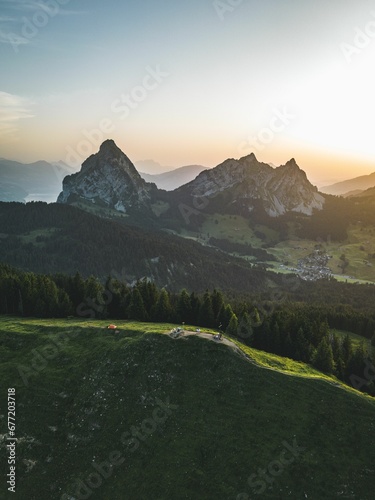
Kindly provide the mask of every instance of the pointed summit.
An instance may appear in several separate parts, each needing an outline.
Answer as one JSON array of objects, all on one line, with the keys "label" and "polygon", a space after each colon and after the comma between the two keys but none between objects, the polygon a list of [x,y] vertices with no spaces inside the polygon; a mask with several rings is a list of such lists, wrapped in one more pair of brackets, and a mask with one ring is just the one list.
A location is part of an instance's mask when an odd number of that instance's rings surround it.
[{"label": "pointed summit", "polygon": [[108,139],[103,142],[100,147],[98,153],[90,156],[82,165],[83,168],[86,168],[85,165],[87,163],[91,164],[91,159],[93,158],[102,160],[106,161],[108,160],[110,161],[116,159],[126,159],[127,163],[133,167],[135,171],[136,170],[134,166],[130,160],[116,144],[114,140]]},{"label": "pointed summit", "polygon": [[109,140],[106,140],[101,144],[99,152],[101,153],[124,154],[112,139],[107,139]]},{"label": "pointed summit", "polygon": [[84,202],[97,203],[125,213],[132,208],[148,205],[151,193],[156,187],[152,184],[146,183],[141,177],[131,161],[112,140],[106,140],[102,144],[98,153],[90,156],[82,165],[81,171],[76,174],[65,177],[63,184],[63,190],[57,201],[61,203],[71,203]]},{"label": "pointed summit", "polygon": [[293,158],[291,158],[285,165],[285,167],[291,167],[300,169],[300,168],[296,162],[297,161]]},{"label": "pointed summit", "polygon": [[255,152],[250,153],[250,154],[239,159],[240,162],[246,161],[251,162],[256,161],[256,162],[258,161],[254,153]]}]

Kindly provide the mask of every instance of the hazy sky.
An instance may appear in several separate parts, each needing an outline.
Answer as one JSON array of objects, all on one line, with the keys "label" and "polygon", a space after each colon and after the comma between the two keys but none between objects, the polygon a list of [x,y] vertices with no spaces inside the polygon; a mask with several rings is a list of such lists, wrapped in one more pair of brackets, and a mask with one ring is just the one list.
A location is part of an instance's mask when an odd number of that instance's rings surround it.
[{"label": "hazy sky", "polygon": [[112,138],[133,161],[151,158],[166,166],[197,164],[214,166],[229,157],[236,158],[255,152],[258,159],[278,165],[293,157],[314,182],[328,182],[375,171],[374,121],[375,117],[375,1],[359,0],[121,0],[0,0],[0,156],[25,161],[60,159],[77,164],[96,151],[103,139]]}]

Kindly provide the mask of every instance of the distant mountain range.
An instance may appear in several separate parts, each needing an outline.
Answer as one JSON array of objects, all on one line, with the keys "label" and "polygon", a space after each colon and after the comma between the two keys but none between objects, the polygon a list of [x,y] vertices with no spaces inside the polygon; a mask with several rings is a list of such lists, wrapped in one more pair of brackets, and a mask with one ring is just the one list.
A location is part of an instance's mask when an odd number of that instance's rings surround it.
[{"label": "distant mountain range", "polygon": [[[29,164],[19,162],[0,158],[0,200],[5,202],[16,201],[20,202],[35,201],[55,202],[61,190],[61,186],[64,178],[68,175],[77,171],[63,162],[57,162],[51,163],[44,161],[39,161]],[[137,162],[137,170],[144,168],[148,173],[141,173],[142,178],[150,183],[155,183],[159,189],[172,190],[192,180],[201,172],[207,168],[199,165],[191,165],[168,171],[160,164],[151,160]]]},{"label": "distant mountain range", "polygon": [[150,159],[145,160],[135,161],[134,164],[135,166],[139,172],[143,172],[150,175],[156,175],[165,173],[165,172],[173,170],[176,167],[172,166],[164,166],[154,160]]},{"label": "distant mountain range", "polygon": [[52,164],[44,161],[40,161],[29,164],[25,164],[15,161],[0,158],[0,201],[27,201],[40,200],[50,202],[55,201],[61,189],[61,184],[63,179],[67,174],[73,172],[72,168],[60,162]]},{"label": "distant mountain range", "polygon": [[193,180],[203,171],[207,169],[206,167],[199,165],[188,165],[180,168],[159,174],[150,174],[139,172],[143,179],[149,182],[155,183],[159,189],[170,191],[176,189],[189,182]]},{"label": "distant mountain range", "polygon": [[321,188],[321,192],[328,194],[346,196],[357,196],[362,192],[366,190],[375,186],[375,171],[374,173],[367,175],[360,176],[355,178],[340,182]]}]

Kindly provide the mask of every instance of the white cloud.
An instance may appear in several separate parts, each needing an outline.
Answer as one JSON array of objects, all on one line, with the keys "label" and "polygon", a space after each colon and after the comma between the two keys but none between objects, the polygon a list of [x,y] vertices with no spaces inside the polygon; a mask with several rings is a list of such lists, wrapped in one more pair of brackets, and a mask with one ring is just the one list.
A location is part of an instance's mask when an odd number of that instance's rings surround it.
[{"label": "white cloud", "polygon": [[1,91],[0,92],[0,138],[14,139],[19,127],[19,122],[24,119],[33,117],[31,110],[33,103],[30,99],[20,96]]}]

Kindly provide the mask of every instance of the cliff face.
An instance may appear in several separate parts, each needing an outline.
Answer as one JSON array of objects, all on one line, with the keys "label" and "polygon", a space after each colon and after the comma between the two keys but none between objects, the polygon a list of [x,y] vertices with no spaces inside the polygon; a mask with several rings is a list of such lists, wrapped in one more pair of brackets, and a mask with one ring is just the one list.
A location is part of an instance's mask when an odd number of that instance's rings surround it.
[{"label": "cliff face", "polygon": [[269,215],[275,217],[290,211],[311,215],[314,209],[322,210],[324,203],[324,198],[308,180],[304,171],[299,168],[294,159],[290,160],[286,165],[274,168],[267,164],[258,162],[254,154],[237,160],[229,159],[215,168],[203,172],[193,181],[179,189],[180,192],[199,198],[212,198],[225,191],[229,194],[229,203],[241,200],[246,201],[249,211],[253,210],[251,200],[261,200],[266,211]]},{"label": "cliff face", "polygon": [[69,203],[81,199],[95,203],[99,202],[119,211],[125,213],[131,208],[135,208],[147,205],[150,199],[151,192],[157,188],[153,185],[143,180],[130,160],[116,145],[113,140],[107,140],[102,144],[98,153],[89,157],[83,164],[80,172],[66,177],[63,182],[63,189],[58,198],[57,203]]}]

